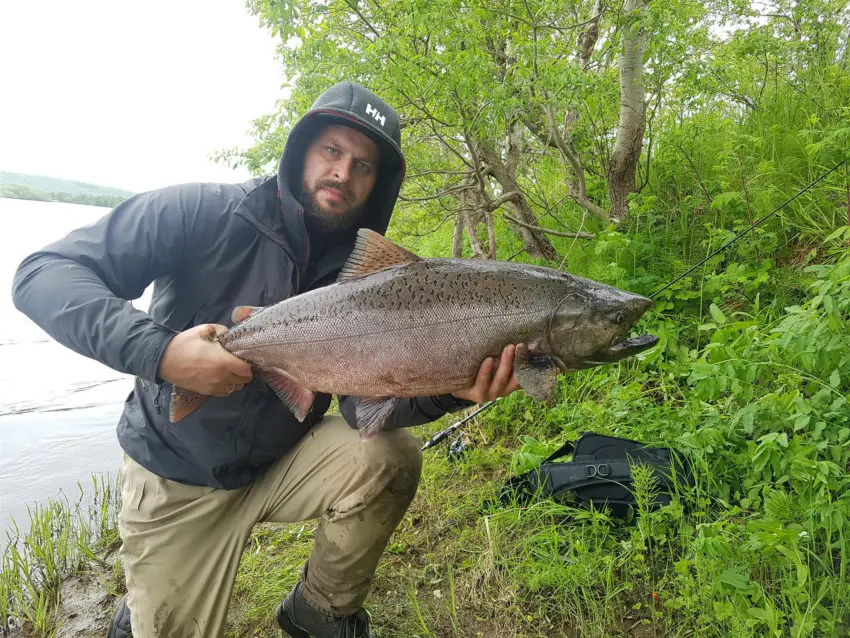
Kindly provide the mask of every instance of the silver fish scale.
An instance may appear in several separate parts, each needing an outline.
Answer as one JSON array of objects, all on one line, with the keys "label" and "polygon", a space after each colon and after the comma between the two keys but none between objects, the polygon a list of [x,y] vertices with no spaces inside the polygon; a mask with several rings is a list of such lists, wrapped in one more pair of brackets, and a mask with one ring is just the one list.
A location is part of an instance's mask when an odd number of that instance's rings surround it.
[{"label": "silver fish scale", "polygon": [[325,287],[281,302],[235,326],[219,340],[226,349],[252,363],[280,368],[311,390],[343,395],[410,397],[444,393],[470,386],[484,357],[498,355],[507,343],[540,343],[554,308],[584,280],[556,271],[503,262],[427,259]]}]

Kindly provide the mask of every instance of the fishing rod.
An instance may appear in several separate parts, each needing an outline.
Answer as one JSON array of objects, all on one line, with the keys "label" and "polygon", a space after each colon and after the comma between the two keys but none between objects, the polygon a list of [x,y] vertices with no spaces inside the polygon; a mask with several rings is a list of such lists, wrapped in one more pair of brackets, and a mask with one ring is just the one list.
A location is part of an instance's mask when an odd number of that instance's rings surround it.
[{"label": "fishing rod", "polygon": [[[733,244],[746,234],[753,230],[824,179],[848,161],[844,159],[798,192],[768,214],[758,220],[696,264],[661,288],[648,296],[653,298],[682,279],[712,258]],[[446,439],[472,418],[495,404],[498,399],[486,403],[461,420],[434,435],[422,446],[421,452],[438,444]]]}]

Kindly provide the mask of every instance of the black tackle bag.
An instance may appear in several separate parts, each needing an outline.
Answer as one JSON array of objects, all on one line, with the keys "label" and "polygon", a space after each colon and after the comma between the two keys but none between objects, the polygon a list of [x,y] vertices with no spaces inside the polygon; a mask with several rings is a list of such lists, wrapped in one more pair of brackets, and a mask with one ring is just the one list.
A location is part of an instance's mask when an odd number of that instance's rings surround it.
[{"label": "black tackle bag", "polygon": [[[504,505],[513,502],[525,504],[536,498],[548,498],[578,506],[608,507],[615,516],[625,516],[636,503],[632,489],[631,466],[641,464],[653,468],[657,481],[657,494],[652,504],[653,510],[670,503],[674,482],[681,486],[692,484],[692,474],[688,463],[681,454],[668,448],[652,447],[637,441],[587,432],[576,441],[569,441],[544,460],[539,467],[511,479],[503,488],[499,498]],[[573,457],[570,462],[553,462],[571,453]]]}]

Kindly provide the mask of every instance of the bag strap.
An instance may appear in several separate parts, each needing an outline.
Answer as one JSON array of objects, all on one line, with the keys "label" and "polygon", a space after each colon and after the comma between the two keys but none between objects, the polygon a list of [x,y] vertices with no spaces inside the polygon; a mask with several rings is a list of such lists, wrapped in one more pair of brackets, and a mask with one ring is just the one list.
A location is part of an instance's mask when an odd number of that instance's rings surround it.
[{"label": "bag strap", "polygon": [[[543,464],[532,472],[536,474],[537,482],[543,483],[548,490],[553,493],[558,493],[562,491],[580,489],[587,486],[606,483],[632,484],[632,463],[627,459],[618,459],[614,458],[565,463]],[[663,485],[669,485],[669,481],[665,475],[665,470],[669,470],[669,464],[662,462],[652,462],[640,461],[640,465],[653,468],[657,479]]]},{"label": "bag strap", "polygon": [[548,465],[542,465],[537,471],[539,477],[538,481],[544,484],[546,490],[553,494],[580,489],[587,486],[613,482],[618,483],[630,482],[631,476],[628,462],[613,460],[602,461],[597,463],[585,463],[577,464],[571,463]]}]

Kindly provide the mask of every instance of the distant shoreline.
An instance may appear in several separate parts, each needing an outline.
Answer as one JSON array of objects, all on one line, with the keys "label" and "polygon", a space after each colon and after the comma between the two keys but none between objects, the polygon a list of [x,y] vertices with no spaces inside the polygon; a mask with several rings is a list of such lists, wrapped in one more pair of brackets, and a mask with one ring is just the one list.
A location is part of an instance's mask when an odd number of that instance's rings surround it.
[{"label": "distant shoreline", "polygon": [[4,198],[35,201],[81,204],[102,207],[114,207],[127,199],[127,197],[111,195],[74,194],[62,192],[45,192],[18,185],[1,185],[0,190],[0,198]]},{"label": "distant shoreline", "polygon": [[0,197],[25,200],[68,203],[106,207],[114,207],[135,194],[132,192],[110,187],[48,176],[0,171]]}]

